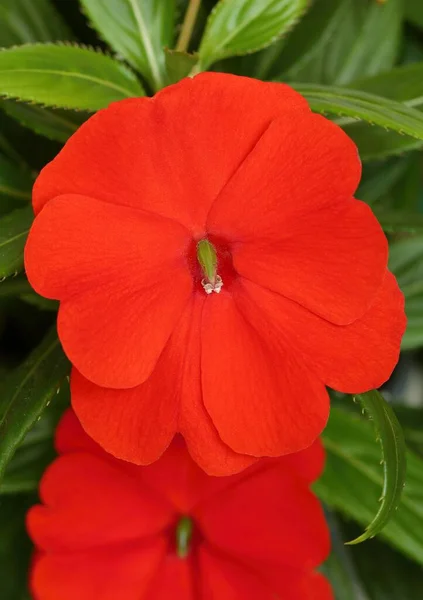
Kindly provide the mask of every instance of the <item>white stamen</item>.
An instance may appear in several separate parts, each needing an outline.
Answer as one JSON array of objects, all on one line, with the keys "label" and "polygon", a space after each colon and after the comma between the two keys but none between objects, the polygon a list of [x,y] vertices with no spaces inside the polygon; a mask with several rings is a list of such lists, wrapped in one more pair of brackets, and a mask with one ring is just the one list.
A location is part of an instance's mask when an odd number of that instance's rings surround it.
[{"label": "white stamen", "polygon": [[207,279],[202,279],[201,284],[208,295],[214,292],[218,294],[221,290],[223,285],[223,281],[219,275],[217,275],[214,283],[212,283],[206,280]]}]

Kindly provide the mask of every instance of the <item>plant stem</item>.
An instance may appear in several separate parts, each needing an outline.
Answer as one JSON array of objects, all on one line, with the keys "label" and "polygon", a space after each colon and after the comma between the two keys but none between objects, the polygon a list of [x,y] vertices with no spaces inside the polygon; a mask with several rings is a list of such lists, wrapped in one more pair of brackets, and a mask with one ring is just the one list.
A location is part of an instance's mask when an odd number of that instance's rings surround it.
[{"label": "plant stem", "polygon": [[190,0],[185,16],[182,26],[180,34],[176,46],[176,51],[183,52],[187,51],[197,17],[201,2],[201,0]]}]

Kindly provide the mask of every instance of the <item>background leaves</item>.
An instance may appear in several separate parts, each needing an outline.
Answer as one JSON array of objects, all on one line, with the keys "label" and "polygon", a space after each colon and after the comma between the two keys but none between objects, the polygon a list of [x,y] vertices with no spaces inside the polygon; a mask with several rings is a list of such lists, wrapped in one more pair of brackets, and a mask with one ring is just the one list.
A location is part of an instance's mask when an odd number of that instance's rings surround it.
[{"label": "background leaves", "polygon": [[96,51],[74,46],[46,44],[47,45],[28,45],[0,51],[0,92],[4,96],[56,107],[71,108],[93,111],[105,107],[111,102],[134,96],[142,96],[144,92],[139,82],[126,66],[108,56]]},{"label": "background leaves", "polygon": [[4,216],[0,220],[0,278],[4,278],[10,275],[18,273],[23,267],[23,253],[27,235],[33,220],[32,207],[28,207],[16,210]]},{"label": "background leaves", "polygon": [[81,0],[84,9],[91,22],[115,51],[125,59],[146,78],[153,90],[161,89],[168,82],[165,67],[164,48],[172,45],[174,33],[175,7],[175,0],[122,0]]},{"label": "background leaves", "polygon": [[[367,526],[373,518],[379,504],[383,482],[383,472],[380,456],[380,448],[376,440],[376,435],[371,423],[351,412],[333,407],[329,424],[323,435],[324,444],[327,452],[327,462],[323,477],[315,484],[314,488],[319,497],[330,507],[339,510],[343,515],[355,520],[363,526]],[[399,509],[380,534],[391,544],[416,561],[423,565],[423,464],[421,458],[409,450],[407,454],[407,479]]]},{"label": "background leaves", "polygon": [[2,397],[0,408],[0,490],[1,488],[1,478],[11,458],[29,430],[40,416],[44,409],[59,390],[69,372],[69,364],[62,351],[56,333],[52,331],[20,367],[12,372],[3,382],[0,390]]},{"label": "background leaves", "polygon": [[203,70],[207,69],[216,60],[230,56],[248,53],[262,48],[272,43],[279,36],[287,32],[297,21],[305,11],[308,5],[308,0],[262,0],[258,3],[254,0],[233,0],[229,3],[224,0],[220,0],[209,17],[204,35],[199,49],[200,65]]}]

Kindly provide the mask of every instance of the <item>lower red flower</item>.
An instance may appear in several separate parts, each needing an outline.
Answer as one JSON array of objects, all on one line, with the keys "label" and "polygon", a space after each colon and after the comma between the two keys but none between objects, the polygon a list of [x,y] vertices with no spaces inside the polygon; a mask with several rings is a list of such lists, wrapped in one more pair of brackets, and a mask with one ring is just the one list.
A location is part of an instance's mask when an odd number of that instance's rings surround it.
[{"label": "lower red flower", "polygon": [[333,596],[328,581],[314,570],[329,554],[329,534],[321,507],[308,486],[320,473],[325,458],[319,441],[303,452],[276,459],[264,459],[240,474],[222,478],[209,477],[191,459],[181,438],[176,438],[165,454],[153,465],[142,467],[123,462],[107,454],[84,433],[73,413],[68,411],[59,426],[56,443],[60,456],[48,469],[42,480],[40,490],[42,505],[33,507],[28,514],[28,529],[37,549],[31,576],[32,594],[38,600],[167,600],[171,598],[178,600],[331,600]]}]

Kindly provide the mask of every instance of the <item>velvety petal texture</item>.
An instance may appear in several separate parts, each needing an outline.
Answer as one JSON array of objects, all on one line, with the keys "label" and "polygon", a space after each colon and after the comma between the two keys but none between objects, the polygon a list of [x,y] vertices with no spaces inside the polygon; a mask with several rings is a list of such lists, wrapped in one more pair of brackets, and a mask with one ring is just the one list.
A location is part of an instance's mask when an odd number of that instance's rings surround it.
[{"label": "velvety petal texture", "polygon": [[[34,186],[33,204],[36,215],[25,250],[25,266],[29,280],[40,295],[59,300],[58,331],[64,350],[73,364],[72,404],[86,432],[114,456],[138,465],[148,465],[159,458],[177,434],[182,434],[193,459],[210,475],[232,475],[250,466],[259,459],[282,456],[309,447],[325,427],[330,409],[326,385],[343,392],[360,393],[379,386],[389,378],[397,361],[405,323],[403,297],[387,268],[388,244],[382,230],[368,205],[353,198],[362,172],[356,145],[335,123],[311,112],[304,98],[288,86],[220,73],[203,73],[161,90],[152,98],[133,98],[115,103],[88,119],[40,174]],[[217,257],[216,273],[207,276],[197,254],[199,241],[208,241]]]},{"label": "velvety petal texture", "polygon": [[[60,454],[43,476],[40,489],[41,504],[30,508],[27,520],[28,531],[36,547],[30,578],[31,591],[35,600],[72,600],[77,597],[86,600],[166,600],[171,597],[180,600],[235,600],[287,598],[291,600],[334,600],[329,583],[314,571],[329,553],[329,534],[322,509],[308,487],[323,466],[324,456],[320,443],[316,442],[307,450],[291,457],[262,460],[239,475],[217,478],[206,475],[191,458],[182,437],[176,438],[162,457],[151,466],[137,467],[108,455],[84,433],[73,412],[68,410],[58,428],[56,446]],[[180,554],[177,535],[178,524],[182,515],[191,519],[192,531],[184,557]]]},{"label": "velvety petal texture", "polygon": [[262,82],[232,75],[206,73],[182,81],[159,92],[153,99],[137,98],[114,103],[108,108],[100,111],[82,126],[53,161],[43,169],[34,187],[34,209],[38,213],[45,204],[59,195],[71,193],[88,195],[113,204],[128,206],[161,215],[182,223],[195,235],[204,235],[207,214],[215,198],[255,145],[274,118],[283,113],[309,113],[309,108],[304,98],[284,84]]},{"label": "velvety petal texture", "polygon": [[[185,255],[190,239],[187,230],[180,225],[162,217],[82,196],[64,195],[52,200],[37,218],[30,232],[25,252],[31,258],[26,261],[27,274],[37,292],[47,297],[61,300],[58,323],[59,336],[66,352],[77,368],[93,382],[108,387],[132,387],[147,379],[154,367],[191,293],[192,281],[187,266]],[[168,301],[170,273],[172,282],[172,302]]]}]

